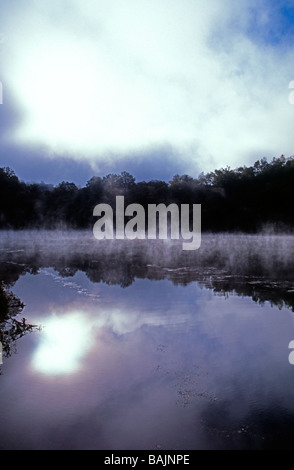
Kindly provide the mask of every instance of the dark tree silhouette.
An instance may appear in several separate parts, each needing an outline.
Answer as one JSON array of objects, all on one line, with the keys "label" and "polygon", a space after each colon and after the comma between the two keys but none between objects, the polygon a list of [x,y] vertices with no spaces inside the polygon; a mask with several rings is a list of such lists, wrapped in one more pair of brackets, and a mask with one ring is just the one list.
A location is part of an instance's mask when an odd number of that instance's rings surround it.
[{"label": "dark tree silhouette", "polygon": [[16,351],[16,344],[19,339],[28,333],[40,328],[36,325],[29,324],[25,318],[19,320],[15,317],[21,313],[25,305],[11,292],[5,287],[3,281],[0,285],[0,340],[3,357],[9,357],[12,353]]},{"label": "dark tree silhouette", "polygon": [[168,182],[157,180],[136,182],[133,176],[125,171],[120,174],[110,174],[103,176],[93,176],[87,183],[85,187],[79,188],[73,183],[63,181],[55,187],[43,184],[28,184],[21,182],[11,168],[0,168],[0,229],[46,228],[51,229],[62,227],[77,229],[84,229],[93,227],[93,210],[96,205],[103,202],[115,207],[115,197],[122,194],[125,198],[125,204],[136,203],[140,204],[146,209],[148,204],[170,203],[183,204],[202,204],[202,231],[235,231],[256,232],[267,225],[294,230],[294,215],[292,204],[294,197],[294,157],[286,158],[282,156],[269,162],[264,158],[255,162],[252,166],[233,169],[229,167],[218,169],[207,174],[201,173],[198,177],[177,174]]}]

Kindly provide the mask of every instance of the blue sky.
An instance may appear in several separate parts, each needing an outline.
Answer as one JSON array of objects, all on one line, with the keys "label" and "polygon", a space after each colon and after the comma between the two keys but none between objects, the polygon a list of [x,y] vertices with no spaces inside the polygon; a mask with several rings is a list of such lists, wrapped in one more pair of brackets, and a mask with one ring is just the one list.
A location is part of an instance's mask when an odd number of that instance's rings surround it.
[{"label": "blue sky", "polygon": [[233,168],[254,163],[258,159],[293,155],[294,106],[289,103],[289,84],[294,78],[294,1],[240,0],[236,2],[224,0],[63,0],[0,0],[0,79],[3,84],[3,103],[0,107],[0,166],[10,166],[22,180],[56,183],[64,180],[73,181],[82,186],[93,175],[129,171],[139,180],[162,179],[167,180],[177,173],[194,175],[229,165]]}]

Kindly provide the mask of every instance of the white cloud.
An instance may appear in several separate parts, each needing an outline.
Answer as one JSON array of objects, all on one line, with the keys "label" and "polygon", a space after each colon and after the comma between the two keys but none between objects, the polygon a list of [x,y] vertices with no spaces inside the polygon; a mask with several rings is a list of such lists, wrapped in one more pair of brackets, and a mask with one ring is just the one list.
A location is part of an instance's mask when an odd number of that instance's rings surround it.
[{"label": "white cloud", "polygon": [[[245,163],[248,158],[292,153],[292,127],[294,123],[294,108],[290,106],[288,84],[292,78],[293,52],[272,48],[253,41],[245,34],[256,11],[251,0],[238,2],[238,8],[226,0],[211,0],[205,3],[193,0],[110,0],[75,0],[60,7],[60,2],[53,0],[49,3],[29,1],[25,10],[10,22],[6,39],[7,53],[3,68],[6,78],[26,117],[16,130],[14,138],[21,142],[47,145],[50,150],[98,160],[108,154],[125,154],[167,144],[173,146],[182,155],[187,155],[190,167],[207,165],[207,169],[229,164],[234,167]],[[258,23],[264,27],[269,22],[269,10],[263,2]]]}]

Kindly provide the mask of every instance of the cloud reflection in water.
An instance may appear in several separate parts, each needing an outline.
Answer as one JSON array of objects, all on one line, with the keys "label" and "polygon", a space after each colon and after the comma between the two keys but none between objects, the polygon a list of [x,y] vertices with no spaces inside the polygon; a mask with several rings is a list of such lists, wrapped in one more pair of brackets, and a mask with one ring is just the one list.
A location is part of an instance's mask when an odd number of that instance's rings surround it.
[{"label": "cloud reflection in water", "polygon": [[32,369],[38,372],[49,375],[54,375],[72,374],[80,371],[87,356],[93,350],[99,349],[99,335],[108,330],[113,336],[122,336],[140,329],[143,325],[164,326],[179,325],[191,320],[191,314],[179,314],[173,311],[165,314],[157,312],[146,312],[138,310],[133,311],[117,308],[103,309],[99,312],[95,309],[85,309],[81,306],[65,311],[53,312],[44,319],[37,319],[43,325],[39,337],[39,342],[32,359]]}]

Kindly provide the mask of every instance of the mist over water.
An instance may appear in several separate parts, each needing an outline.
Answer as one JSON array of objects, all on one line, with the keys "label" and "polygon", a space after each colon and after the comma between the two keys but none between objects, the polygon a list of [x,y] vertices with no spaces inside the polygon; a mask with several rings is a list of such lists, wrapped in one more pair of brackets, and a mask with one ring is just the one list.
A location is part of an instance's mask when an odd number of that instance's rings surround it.
[{"label": "mist over water", "polygon": [[70,275],[80,270],[86,273],[87,277],[94,282],[103,282],[125,286],[132,284],[136,278],[168,279],[175,284],[187,284],[194,281],[222,283],[224,289],[230,290],[229,284],[234,283],[240,286],[250,283],[257,288],[259,284],[269,283],[271,288],[290,290],[294,274],[294,236],[290,234],[262,233],[257,235],[239,234],[215,234],[203,233],[199,250],[184,252],[180,240],[96,240],[90,231],[62,231],[2,231],[0,241],[0,250],[1,258],[0,269],[4,276],[33,271],[37,272],[41,267],[52,267],[63,276]]},{"label": "mist over water", "polygon": [[5,423],[0,432],[0,448],[8,449],[254,449],[291,447],[293,438],[294,407],[292,397],[294,370],[288,359],[290,341],[294,339],[294,285],[293,280],[294,238],[291,234],[270,232],[253,235],[203,233],[200,250],[184,252],[180,240],[96,240],[91,231],[40,231],[2,231],[0,239],[1,312],[0,327],[10,339],[10,354],[3,354],[0,382],[0,411]]},{"label": "mist over water", "polygon": [[206,233],[202,234],[200,249],[186,253],[182,249],[182,242],[177,240],[115,240],[96,240],[90,230],[55,230],[51,231],[41,230],[22,230],[20,231],[2,231],[0,239],[1,260],[15,262],[19,259],[25,261],[36,259],[40,263],[48,263],[51,258],[54,263],[58,260],[63,261],[83,260],[88,261],[98,259],[104,256],[110,258],[123,254],[126,260],[138,259],[142,264],[151,264],[163,267],[170,267],[174,266],[199,268],[212,267],[224,269],[233,274],[254,274],[267,275],[273,278],[281,276],[287,277],[293,275],[294,236],[290,234],[263,233],[251,235],[238,233],[234,234],[222,233],[214,234]]}]

